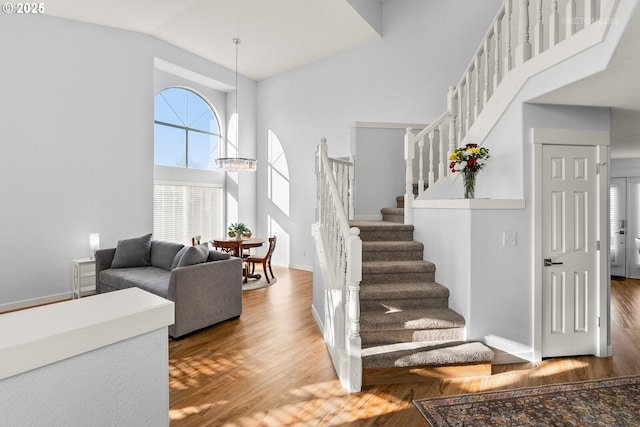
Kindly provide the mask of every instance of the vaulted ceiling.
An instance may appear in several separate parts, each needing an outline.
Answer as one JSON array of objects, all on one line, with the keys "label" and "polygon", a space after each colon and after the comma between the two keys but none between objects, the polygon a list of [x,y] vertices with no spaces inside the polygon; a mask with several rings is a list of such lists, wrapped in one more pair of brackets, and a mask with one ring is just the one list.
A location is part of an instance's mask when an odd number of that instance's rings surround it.
[{"label": "vaulted ceiling", "polygon": [[379,0],[353,1],[339,0],[107,0],[47,0],[45,14],[86,22],[146,33],[231,69],[235,69],[235,45],[231,39],[240,37],[238,69],[240,73],[256,80],[298,67],[378,39],[380,33],[352,5],[361,5],[360,9],[382,8]]}]

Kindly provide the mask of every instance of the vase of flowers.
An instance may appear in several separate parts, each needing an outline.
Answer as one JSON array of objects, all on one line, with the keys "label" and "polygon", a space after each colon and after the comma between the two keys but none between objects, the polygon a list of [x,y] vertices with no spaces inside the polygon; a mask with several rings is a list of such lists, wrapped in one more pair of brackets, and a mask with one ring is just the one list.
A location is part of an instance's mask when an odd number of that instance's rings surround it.
[{"label": "vase of flowers", "polygon": [[478,144],[470,143],[464,147],[458,148],[449,156],[450,163],[449,167],[452,173],[459,172],[464,176],[464,198],[471,199],[475,197],[475,189],[476,175],[484,166],[489,157],[489,149],[485,147],[478,147]]},{"label": "vase of flowers", "polygon": [[240,223],[233,223],[229,225],[228,230],[228,234],[230,238],[235,238],[240,241],[243,237],[251,237],[251,231],[244,223],[238,222]]}]

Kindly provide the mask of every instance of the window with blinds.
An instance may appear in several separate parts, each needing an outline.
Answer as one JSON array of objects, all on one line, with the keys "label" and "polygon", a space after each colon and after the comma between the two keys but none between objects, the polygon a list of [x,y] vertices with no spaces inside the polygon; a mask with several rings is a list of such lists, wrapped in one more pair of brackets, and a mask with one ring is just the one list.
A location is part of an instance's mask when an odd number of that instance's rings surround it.
[{"label": "window with blinds", "polygon": [[620,217],[618,210],[620,202],[620,189],[619,184],[612,182],[609,191],[609,203],[610,211],[609,215],[610,221],[610,260],[611,266],[615,267],[619,265],[620,261],[620,257],[624,255],[618,244],[618,237]]},{"label": "window with blinds", "polygon": [[206,241],[223,235],[223,206],[222,202],[223,190],[221,186],[209,185],[199,185],[191,183],[162,183],[156,182],[154,186],[154,239],[186,244],[190,243],[193,236],[199,235]]}]

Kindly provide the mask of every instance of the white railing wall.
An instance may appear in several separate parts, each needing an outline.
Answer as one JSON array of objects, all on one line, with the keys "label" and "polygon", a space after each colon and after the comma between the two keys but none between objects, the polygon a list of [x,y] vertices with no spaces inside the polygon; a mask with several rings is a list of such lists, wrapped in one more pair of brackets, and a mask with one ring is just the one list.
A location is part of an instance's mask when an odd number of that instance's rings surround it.
[{"label": "white railing wall", "polygon": [[[505,0],[458,83],[449,88],[447,110],[431,124],[417,134],[409,127],[405,137],[406,183],[405,206],[405,223],[412,223],[411,206],[414,198],[413,187],[418,183],[418,197],[424,192],[425,188],[448,176],[448,156],[454,149],[467,143],[466,137],[507,76],[534,58],[541,55],[600,21],[606,22],[614,9],[615,0]],[[468,141],[482,144],[481,140]],[[490,120],[497,120],[494,113]]]},{"label": "white railing wall", "polygon": [[322,283],[325,301],[324,338],[331,355],[334,366],[344,387],[353,392],[360,391],[362,380],[359,291],[362,274],[362,243],[359,236],[360,230],[349,225],[349,217],[353,217],[354,193],[354,162],[328,158],[326,139],[322,138],[316,153],[317,198],[316,219],[313,229],[317,253],[320,263],[326,267],[322,269]]}]

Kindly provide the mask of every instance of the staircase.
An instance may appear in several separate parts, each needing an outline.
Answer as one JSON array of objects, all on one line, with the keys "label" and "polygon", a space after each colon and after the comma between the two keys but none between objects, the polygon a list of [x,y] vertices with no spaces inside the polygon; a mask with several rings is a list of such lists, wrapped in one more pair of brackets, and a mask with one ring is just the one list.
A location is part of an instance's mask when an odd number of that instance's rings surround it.
[{"label": "staircase", "polygon": [[[363,383],[381,383],[380,369],[440,366],[457,366],[458,375],[468,375],[465,369],[459,369],[460,365],[469,365],[477,375],[480,364],[485,368],[482,372],[487,375],[491,372],[490,364],[494,353],[480,342],[465,342],[465,321],[463,317],[448,307],[449,289],[435,282],[436,265],[423,259],[424,244],[413,240],[414,225],[402,225],[403,212],[401,195],[397,201],[398,207],[382,209],[384,221],[351,221],[350,226],[359,228],[362,242],[362,280],[360,286],[360,333],[362,344]],[[399,373],[395,371],[393,381],[397,382]]]}]

